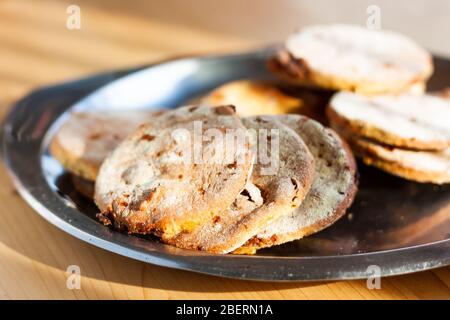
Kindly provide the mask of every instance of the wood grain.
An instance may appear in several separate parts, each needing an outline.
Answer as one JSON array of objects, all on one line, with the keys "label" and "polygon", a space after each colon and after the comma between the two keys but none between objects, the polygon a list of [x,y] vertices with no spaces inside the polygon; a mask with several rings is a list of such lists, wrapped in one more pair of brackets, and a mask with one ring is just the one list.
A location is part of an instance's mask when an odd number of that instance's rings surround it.
[{"label": "wood grain", "polygon": [[[287,283],[267,283],[224,279],[149,265],[110,253],[87,244],[64,233],[40,218],[18,195],[2,165],[0,171],[0,221],[0,299],[38,298],[43,299],[285,299],[450,299],[450,267],[408,275],[382,279],[382,290],[368,290],[365,281],[348,281],[299,284]],[[165,23],[163,19],[152,19],[143,14],[135,15],[124,9],[121,1],[94,1],[77,1],[82,9],[82,29],[73,31],[66,29],[66,9],[70,1],[14,1],[3,0],[0,4],[0,115],[4,116],[12,103],[36,87],[105,70],[138,65],[172,55],[191,53],[245,50],[258,45],[258,41],[241,38],[229,33],[221,34],[186,24]],[[80,265],[82,275],[81,290],[69,290],[66,286],[66,268],[70,265]]]}]

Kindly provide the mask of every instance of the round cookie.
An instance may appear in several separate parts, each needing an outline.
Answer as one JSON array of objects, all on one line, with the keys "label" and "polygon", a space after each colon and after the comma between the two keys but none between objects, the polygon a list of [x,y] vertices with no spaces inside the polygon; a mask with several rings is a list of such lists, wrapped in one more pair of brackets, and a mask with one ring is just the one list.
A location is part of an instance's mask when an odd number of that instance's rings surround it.
[{"label": "round cookie", "polygon": [[357,135],[375,140],[381,143],[398,147],[422,150],[441,150],[450,146],[450,100],[433,95],[415,95],[411,94],[391,95],[368,96],[347,92],[339,92],[333,96],[327,109],[327,116],[332,125],[343,127],[347,130]]},{"label": "round cookie", "polygon": [[302,108],[302,100],[285,94],[274,86],[269,84],[258,81],[246,80],[237,80],[225,84],[219,87],[214,90],[201,100],[200,104],[207,105],[219,105],[232,104],[236,106],[237,112],[240,116],[253,116],[258,115],[281,114],[297,112]]},{"label": "round cookie", "polygon": [[324,111],[333,92],[321,90],[312,90],[295,86],[287,86],[283,85],[279,87],[271,83],[254,80],[237,80],[225,84],[217,88],[203,98],[196,99],[197,103],[208,105],[232,104],[237,106],[237,113],[241,116],[272,115],[273,114],[285,114],[290,113],[301,114],[322,122],[326,120]]},{"label": "round cookie", "polygon": [[450,183],[450,148],[440,151],[417,151],[391,147],[379,144],[375,142],[362,138],[352,137],[347,140],[358,157],[359,157],[368,165],[374,166],[388,173],[410,180],[423,183],[428,183],[441,184]]},{"label": "round cookie", "polygon": [[[252,141],[232,106],[210,107],[188,106],[165,112],[158,120],[143,126],[121,143],[103,163],[96,181],[95,192],[95,201],[101,212],[97,217],[106,224],[113,223],[119,229],[124,229],[131,233],[155,233],[165,241],[182,232],[191,230],[229,207],[244,187],[250,175],[253,163]],[[239,133],[242,138],[242,144],[229,148],[222,137],[228,130]]]},{"label": "round cookie", "polygon": [[127,135],[136,130],[138,126],[147,121],[157,114],[161,113],[161,111],[151,111],[130,110],[126,111],[106,111],[84,112],[74,112],[70,114],[66,120],[55,134],[50,145],[50,152],[63,166],[67,170],[73,174],[90,181],[95,181],[99,168],[103,161]]},{"label": "round cookie", "polygon": [[410,39],[402,35],[388,31],[370,30],[360,26],[333,24],[335,25],[320,25],[308,27],[288,37],[284,48],[277,53],[269,62],[270,69],[284,79],[298,84],[335,90],[346,90],[364,93],[376,93],[399,92],[406,91],[413,83],[424,82],[429,78],[433,71],[432,59],[430,54]]},{"label": "round cookie", "polygon": [[324,127],[316,121],[297,115],[272,116],[276,120],[294,130],[303,140],[314,157],[315,161],[315,176],[310,190],[301,205],[289,214],[281,217],[267,225],[267,227],[246,243],[243,247],[239,248],[237,252],[251,253],[258,249],[275,245],[298,239],[317,232],[331,225],[342,216],[353,201],[357,190],[357,170],[354,158],[348,147],[334,131]]},{"label": "round cookie", "polygon": [[[248,129],[253,130],[258,139],[258,149],[254,152],[258,154],[250,180],[245,189],[228,209],[213,217],[206,223],[193,230],[181,233],[168,243],[183,248],[205,250],[214,253],[227,253],[238,248],[256,234],[263,230],[277,218],[291,213],[303,200],[310,188],[314,175],[314,160],[307,147],[298,135],[291,129],[268,116],[242,118],[243,123]],[[265,161],[265,154],[271,161]]]}]

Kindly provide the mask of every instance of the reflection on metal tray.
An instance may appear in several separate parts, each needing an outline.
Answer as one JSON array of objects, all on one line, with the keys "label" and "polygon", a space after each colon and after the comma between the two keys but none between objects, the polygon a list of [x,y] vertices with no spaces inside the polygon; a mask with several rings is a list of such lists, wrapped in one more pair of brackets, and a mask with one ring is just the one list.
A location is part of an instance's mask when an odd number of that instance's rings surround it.
[{"label": "reflection on metal tray", "polygon": [[[77,81],[38,90],[18,102],[3,125],[3,155],[20,193],[35,210],[49,221],[72,235],[113,252],[150,263],[227,277],[275,281],[290,281],[365,278],[369,265],[379,265],[383,275],[402,274],[450,264],[450,186],[437,186],[411,182],[394,177],[359,163],[360,188],[354,203],[347,215],[327,229],[307,238],[259,251],[256,256],[217,255],[178,249],[159,243],[155,238],[131,236],[112,230],[95,221],[96,206],[88,199],[76,192],[70,177],[49,154],[47,148],[49,139],[70,107],[79,110],[165,107],[170,109],[202,94],[227,81],[243,78],[274,80],[266,70],[265,61],[268,50],[246,54],[211,57],[199,57],[174,60],[144,68],[100,75]],[[429,83],[429,89],[439,89],[450,85],[450,60],[435,58],[435,74]]]}]

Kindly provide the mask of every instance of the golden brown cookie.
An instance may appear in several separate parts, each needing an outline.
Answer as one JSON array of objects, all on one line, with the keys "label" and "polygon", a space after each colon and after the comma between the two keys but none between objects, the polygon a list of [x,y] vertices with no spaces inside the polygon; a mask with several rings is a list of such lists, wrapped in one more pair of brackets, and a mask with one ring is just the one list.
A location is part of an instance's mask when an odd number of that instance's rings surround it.
[{"label": "golden brown cookie", "polygon": [[450,146],[450,100],[432,95],[417,95],[409,94],[368,96],[347,92],[341,92],[333,96],[327,109],[327,115],[332,126],[342,127],[356,135],[372,139],[380,143],[403,148],[422,150],[443,150]]},{"label": "golden brown cookie", "polygon": [[87,180],[94,181],[98,173],[100,166],[103,161],[126,136],[138,128],[139,125],[149,120],[154,116],[162,111],[142,111],[138,110],[120,111],[106,111],[81,112],[76,112],[70,113],[65,121],[55,134],[50,145],[50,152],[63,166],[68,171]]},{"label": "golden brown cookie", "polygon": [[237,113],[242,116],[249,116],[279,114],[286,114],[290,113],[301,114],[322,122],[326,120],[325,113],[325,109],[333,92],[322,90],[312,90],[295,86],[289,86],[254,80],[237,80],[225,84],[217,88],[204,97],[192,99],[197,103],[208,105],[213,105],[230,103],[237,106]]},{"label": "golden brown cookie", "polygon": [[251,253],[258,249],[275,245],[298,239],[317,232],[331,225],[342,216],[353,201],[357,188],[357,170],[354,158],[348,147],[334,131],[324,127],[316,121],[297,115],[281,115],[271,117],[294,130],[303,140],[315,159],[315,176],[310,190],[301,205],[290,214],[284,215],[270,223],[267,227],[246,243],[243,247],[239,248],[236,252]]},{"label": "golden brown cookie", "polygon": [[[102,212],[97,216],[106,224],[114,224],[116,228],[139,234],[154,233],[166,241],[183,232],[189,231],[228,208],[243,189],[250,175],[254,160],[251,137],[247,133],[242,123],[231,106],[209,107],[189,106],[167,111],[152,123],[144,125],[123,141],[103,163],[96,181],[95,202]],[[229,147],[222,138],[227,131],[239,133],[243,143]]]},{"label": "golden brown cookie", "polygon": [[269,68],[283,79],[296,84],[335,90],[345,90],[366,93],[404,92],[414,84],[426,81],[432,73],[433,68],[431,55],[412,40],[402,35],[388,31],[371,30],[357,25],[321,25],[308,27],[288,37],[284,47],[269,62]]},{"label": "golden brown cookie", "polygon": [[298,135],[291,129],[267,116],[243,118],[243,123],[249,129],[253,129],[258,138],[258,149],[254,152],[258,154],[249,183],[229,208],[212,217],[209,221],[192,230],[186,230],[168,242],[182,248],[204,250],[215,253],[227,253],[238,248],[254,235],[262,231],[277,218],[290,214],[303,200],[310,188],[314,174],[314,160],[307,147]]},{"label": "golden brown cookie", "polygon": [[243,116],[251,116],[277,114],[294,113],[299,111],[303,105],[302,100],[285,94],[274,86],[260,81],[246,80],[237,80],[225,84],[215,89],[201,100],[200,104],[209,105],[221,105],[232,104],[236,106],[238,115]]}]

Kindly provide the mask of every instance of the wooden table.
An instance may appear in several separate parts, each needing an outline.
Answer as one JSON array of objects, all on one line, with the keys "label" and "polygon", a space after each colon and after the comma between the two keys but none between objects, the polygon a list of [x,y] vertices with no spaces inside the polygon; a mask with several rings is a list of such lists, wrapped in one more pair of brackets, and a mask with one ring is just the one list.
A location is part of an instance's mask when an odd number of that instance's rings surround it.
[{"label": "wooden table", "polygon": [[[291,283],[268,283],[232,280],[219,278],[145,264],[104,251],[72,237],[46,222],[23,201],[14,189],[3,167],[0,170],[0,261],[0,298],[7,299],[29,298],[48,299],[212,299],[216,298],[233,299],[391,299],[450,298],[450,267],[408,275],[381,279],[382,290],[368,290],[365,281],[348,281],[299,284]],[[172,55],[196,52],[209,52],[245,50],[259,44],[254,42],[227,34],[219,34],[196,28],[148,18],[144,15],[133,14],[121,7],[120,1],[108,1],[111,6],[105,9],[90,1],[78,1],[82,10],[82,29],[69,31],[66,27],[66,9],[70,2],[62,1],[3,1],[0,4],[0,108],[3,117],[12,103],[35,87],[66,80],[101,71],[142,64]],[[81,290],[69,290],[66,286],[66,268],[70,265],[81,266]]]}]

